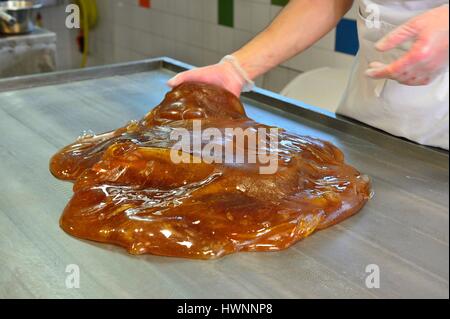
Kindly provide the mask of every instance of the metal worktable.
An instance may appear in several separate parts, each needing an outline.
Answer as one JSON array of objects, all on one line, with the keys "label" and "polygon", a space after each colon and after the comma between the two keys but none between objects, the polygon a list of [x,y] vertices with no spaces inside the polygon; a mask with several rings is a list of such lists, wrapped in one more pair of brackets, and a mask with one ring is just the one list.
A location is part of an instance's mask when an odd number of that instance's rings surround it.
[{"label": "metal worktable", "polygon": [[[0,80],[0,297],[18,297],[61,298],[65,297],[190,298],[242,297],[307,298],[449,297],[449,184],[448,153],[414,144],[360,124],[259,89],[243,97],[249,116],[261,122],[280,126],[296,133],[315,136],[333,142],[345,152],[348,162],[372,178],[375,196],[359,214],[333,227],[315,234],[283,252],[271,253],[242,253],[211,261],[197,261],[147,255],[138,257],[129,255],[121,248],[79,240],[64,233],[58,226],[60,214],[72,194],[71,184],[54,179],[48,171],[48,159],[60,148],[73,141],[84,129],[99,132],[115,129],[130,120],[139,118],[160,102],[168,88],[165,81],[186,66],[171,59],[158,59],[126,64],[5,80]],[[380,270],[380,289],[366,288],[366,266],[376,264]],[[76,264],[80,269],[80,288],[66,288],[66,266]]]}]

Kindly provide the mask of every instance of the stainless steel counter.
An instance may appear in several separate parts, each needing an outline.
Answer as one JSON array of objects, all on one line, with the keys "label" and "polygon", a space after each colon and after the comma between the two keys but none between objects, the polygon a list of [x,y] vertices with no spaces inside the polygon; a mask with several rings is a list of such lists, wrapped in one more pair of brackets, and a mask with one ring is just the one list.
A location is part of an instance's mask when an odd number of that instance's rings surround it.
[{"label": "stainless steel counter", "polygon": [[[166,81],[184,66],[172,60],[165,59],[101,68],[0,81],[0,297],[41,297],[210,298],[220,297],[329,298],[428,297],[449,298],[449,184],[448,153],[420,146],[355,123],[261,90],[248,94],[244,101],[250,116],[261,122],[276,125],[297,133],[316,136],[331,141],[345,151],[348,162],[372,177],[375,196],[359,214],[338,225],[315,234],[286,251],[275,253],[241,253],[213,261],[197,261],[151,256],[131,256],[118,247],[79,240],[66,235],[58,226],[58,219],[71,194],[71,184],[55,180],[48,171],[48,159],[61,147],[73,141],[84,130],[105,131],[117,128],[132,119],[138,119],[159,102],[167,90]],[[74,263],[80,267],[80,289],[66,289],[66,266]],[[366,288],[366,265],[377,264],[380,270],[380,289]]]}]

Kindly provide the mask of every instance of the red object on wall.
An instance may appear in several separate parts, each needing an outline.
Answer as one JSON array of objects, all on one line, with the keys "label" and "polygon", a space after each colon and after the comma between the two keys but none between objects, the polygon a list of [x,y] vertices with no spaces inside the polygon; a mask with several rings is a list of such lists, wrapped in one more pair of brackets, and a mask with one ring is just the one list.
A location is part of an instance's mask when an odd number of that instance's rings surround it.
[{"label": "red object on wall", "polygon": [[139,0],[139,6],[142,7],[147,8],[151,8],[151,0]]}]

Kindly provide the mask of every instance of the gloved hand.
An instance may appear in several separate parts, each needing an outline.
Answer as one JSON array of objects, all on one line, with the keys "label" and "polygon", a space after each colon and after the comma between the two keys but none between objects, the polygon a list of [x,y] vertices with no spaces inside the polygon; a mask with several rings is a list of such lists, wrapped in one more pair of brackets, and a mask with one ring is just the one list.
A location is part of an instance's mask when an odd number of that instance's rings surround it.
[{"label": "gloved hand", "polygon": [[213,65],[186,71],[177,75],[168,81],[168,85],[173,88],[185,82],[201,82],[216,85],[226,89],[238,97],[239,97],[242,91],[247,87],[247,91],[252,89],[253,82],[249,80],[245,73],[245,71],[240,68],[237,61],[231,56],[227,56],[222,61],[217,64]]},{"label": "gloved hand", "polygon": [[412,86],[427,85],[448,65],[449,57],[449,6],[445,5],[429,11],[412,19],[389,34],[376,44],[376,48],[383,52],[393,49],[409,40],[414,40],[414,44],[409,52],[399,59],[388,65],[378,62],[371,63],[366,73],[370,78],[379,79],[385,78],[395,80],[403,84]]}]

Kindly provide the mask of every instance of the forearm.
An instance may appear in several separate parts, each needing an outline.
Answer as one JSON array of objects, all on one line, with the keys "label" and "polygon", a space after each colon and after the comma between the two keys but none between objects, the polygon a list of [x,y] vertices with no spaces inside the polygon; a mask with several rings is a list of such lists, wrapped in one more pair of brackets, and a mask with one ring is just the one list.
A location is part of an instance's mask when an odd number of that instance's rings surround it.
[{"label": "forearm", "polygon": [[291,0],[269,27],[266,29],[245,46],[233,54],[238,60],[240,64],[248,74],[252,80],[262,74],[308,48],[333,29],[339,21],[351,7],[353,0]]}]

